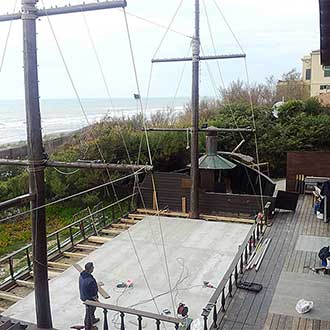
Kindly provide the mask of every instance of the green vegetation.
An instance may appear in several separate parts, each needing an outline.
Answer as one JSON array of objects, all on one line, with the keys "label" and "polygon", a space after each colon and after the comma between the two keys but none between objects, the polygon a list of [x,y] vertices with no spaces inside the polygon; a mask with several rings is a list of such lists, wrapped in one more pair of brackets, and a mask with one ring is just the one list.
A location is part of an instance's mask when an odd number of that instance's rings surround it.
[{"label": "green vegetation", "polygon": [[[315,150],[330,151],[330,120],[329,109],[323,107],[316,99],[290,100],[278,108],[278,119],[272,115],[272,105],[277,97],[276,90],[269,79],[266,84],[252,86],[251,90],[257,131],[258,147],[261,162],[269,162],[272,177],[285,177],[286,151]],[[99,153],[99,148],[108,163],[132,163],[145,164],[149,162],[146,137],[142,130],[142,121],[140,117],[115,119],[107,118],[102,122],[91,127],[73,138],[73,143],[63,147],[49,158],[58,160],[73,161],[78,159],[93,160],[102,159]],[[205,100],[201,102],[200,123],[218,127],[253,127],[250,103],[247,100],[248,93],[245,85],[240,82],[235,82],[222,92],[222,101]],[[52,201],[104,183],[119,176],[118,173],[108,173],[104,171],[80,170],[76,171],[68,170],[58,171],[49,167],[45,172],[47,201]],[[190,153],[187,133],[158,132],[156,133],[147,133],[155,170],[171,171],[183,168],[189,163]],[[73,221],[73,214],[84,208],[94,206],[102,200],[106,204],[116,200],[112,188],[109,186],[73,199],[68,202],[47,208],[49,233]],[[0,255],[8,252],[30,241],[30,221],[22,216],[19,221],[0,225]],[[3,167],[0,170],[0,202],[28,192],[28,174],[26,170]],[[174,116],[170,110],[154,116],[148,120],[147,127],[190,127],[190,110],[188,105],[184,113]],[[239,133],[219,134],[218,150],[229,151],[233,150],[241,140]],[[256,152],[254,134],[244,134],[246,141],[239,151],[255,158]],[[131,191],[134,183],[132,179],[126,179],[115,184],[115,188],[119,197],[128,195]],[[200,147],[202,153],[205,146],[205,136],[201,134]],[[8,211],[1,215],[1,219],[12,214]],[[130,152],[128,157],[126,148]]]}]

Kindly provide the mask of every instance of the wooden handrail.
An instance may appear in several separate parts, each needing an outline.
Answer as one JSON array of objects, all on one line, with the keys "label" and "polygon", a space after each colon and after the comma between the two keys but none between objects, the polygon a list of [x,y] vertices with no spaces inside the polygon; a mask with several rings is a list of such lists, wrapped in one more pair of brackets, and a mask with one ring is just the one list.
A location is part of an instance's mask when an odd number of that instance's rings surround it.
[{"label": "wooden handrail", "polygon": [[144,311],[131,308],[118,306],[119,305],[106,304],[98,302],[88,300],[84,302],[86,305],[104,309],[111,311],[120,312],[127,314],[139,316],[160,321],[174,324],[178,324],[182,323],[182,319],[167,316],[149,312]]}]

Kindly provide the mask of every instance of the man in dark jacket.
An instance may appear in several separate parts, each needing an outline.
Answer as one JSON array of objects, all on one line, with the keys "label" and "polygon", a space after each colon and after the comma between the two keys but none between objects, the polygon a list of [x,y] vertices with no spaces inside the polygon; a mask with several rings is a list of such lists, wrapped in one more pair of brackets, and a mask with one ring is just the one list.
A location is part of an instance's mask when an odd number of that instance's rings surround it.
[{"label": "man in dark jacket", "polygon": [[[94,266],[92,262],[88,262],[85,266],[85,270],[80,273],[79,282],[80,299],[84,302],[87,300],[98,301],[98,287],[95,278],[91,275],[94,270]],[[98,328],[92,325],[96,323],[100,320],[95,317],[94,312],[95,314],[96,307],[86,305],[86,311],[85,318],[84,322],[86,330],[93,330]]]}]

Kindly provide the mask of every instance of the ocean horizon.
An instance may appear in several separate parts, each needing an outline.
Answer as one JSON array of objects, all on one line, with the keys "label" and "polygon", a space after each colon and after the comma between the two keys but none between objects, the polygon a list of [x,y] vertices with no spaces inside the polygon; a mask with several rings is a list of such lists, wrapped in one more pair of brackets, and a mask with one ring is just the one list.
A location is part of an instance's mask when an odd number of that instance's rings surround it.
[{"label": "ocean horizon", "polygon": [[[76,99],[40,99],[40,105],[42,132],[44,136],[54,135],[67,133],[75,131],[100,121],[107,116],[116,117],[130,117],[141,113],[139,105],[139,101],[132,98],[114,98],[111,105],[108,99],[98,98],[86,98],[81,100],[82,105],[85,112],[83,112],[79,103]],[[20,142],[26,142],[26,118],[24,100],[0,100],[0,145],[14,144]],[[174,99],[172,98],[158,97],[149,99],[147,108],[143,103],[146,116],[148,117],[160,111],[171,109],[176,113],[181,112],[189,101],[189,98],[182,97]]]}]

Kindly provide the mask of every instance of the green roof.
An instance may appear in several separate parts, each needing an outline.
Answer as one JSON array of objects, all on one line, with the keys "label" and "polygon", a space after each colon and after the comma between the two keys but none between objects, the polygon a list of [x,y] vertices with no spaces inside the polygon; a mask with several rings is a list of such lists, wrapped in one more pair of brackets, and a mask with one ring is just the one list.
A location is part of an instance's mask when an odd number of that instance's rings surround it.
[{"label": "green roof", "polygon": [[205,155],[199,158],[199,167],[200,169],[219,170],[227,170],[232,169],[236,167],[236,164],[218,155]]}]

